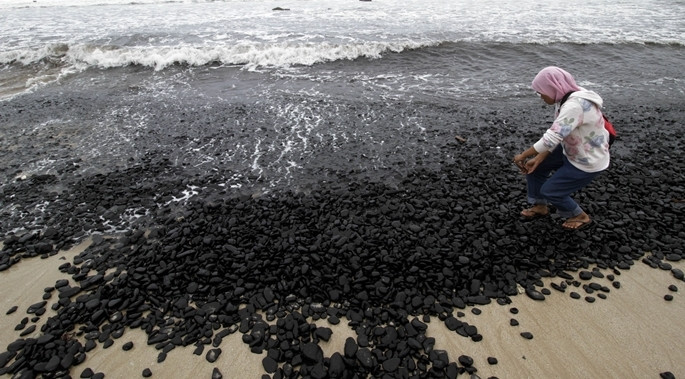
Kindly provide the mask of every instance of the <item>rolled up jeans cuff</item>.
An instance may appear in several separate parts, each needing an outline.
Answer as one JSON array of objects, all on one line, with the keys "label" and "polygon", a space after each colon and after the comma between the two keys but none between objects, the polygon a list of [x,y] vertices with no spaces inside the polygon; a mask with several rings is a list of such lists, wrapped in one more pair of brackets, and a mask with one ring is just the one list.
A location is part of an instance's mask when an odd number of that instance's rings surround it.
[{"label": "rolled up jeans cuff", "polygon": [[549,204],[547,200],[543,199],[537,199],[532,197],[528,197],[528,203],[534,205],[547,205]]}]

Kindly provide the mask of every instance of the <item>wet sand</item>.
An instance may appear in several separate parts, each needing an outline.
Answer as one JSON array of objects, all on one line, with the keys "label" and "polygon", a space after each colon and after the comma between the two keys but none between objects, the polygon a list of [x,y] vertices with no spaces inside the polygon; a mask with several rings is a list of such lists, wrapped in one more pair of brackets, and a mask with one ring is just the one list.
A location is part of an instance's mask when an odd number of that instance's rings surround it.
[{"label": "wet sand", "polygon": [[[484,339],[480,342],[474,342],[449,330],[436,317],[429,322],[427,336],[436,338],[435,349],[446,350],[451,361],[457,361],[460,355],[472,356],[479,377],[520,378],[607,378],[658,378],[660,373],[670,371],[676,378],[685,376],[685,350],[680,348],[685,336],[685,300],[682,295],[685,284],[673,277],[670,272],[651,268],[637,260],[633,267],[615,278],[621,282],[621,289],[614,289],[606,278],[592,280],[612,288],[605,301],[600,299],[591,304],[582,299],[574,300],[568,294],[555,291],[543,301],[535,301],[524,295],[512,297],[512,303],[504,306],[494,303],[476,307],[483,312],[479,315],[472,314],[472,306],[462,311],[466,314],[460,320],[476,326]],[[77,378],[86,367],[112,378],[139,377],[145,368],[150,368],[154,377],[170,378],[211,377],[213,368],[217,367],[225,378],[260,378],[264,373],[261,362],[265,354],[253,354],[241,340],[242,333],[235,333],[223,339],[221,357],[214,363],[207,362],[204,355],[212,346],[207,346],[201,356],[193,355],[194,346],[173,349],[163,363],[157,363],[158,351],[147,345],[145,333],[138,329],[127,329],[123,336],[106,349],[100,344],[87,354],[87,361],[72,369],[71,375]],[[60,273],[57,267],[87,247],[88,242],[46,259],[26,259],[0,274],[0,287],[4,289],[0,302],[0,342],[4,347],[18,338],[20,332],[13,329],[25,317],[33,318],[25,312],[28,307],[42,299],[44,288],[53,286],[58,279],[70,279],[68,275]],[[318,320],[316,325],[332,327],[333,335],[330,341],[320,343],[327,357],[336,351],[342,352],[345,339],[355,334],[343,321],[336,326]],[[36,331],[25,337],[37,337],[41,326],[50,315],[49,305],[56,300],[54,295],[48,302],[48,312],[38,320]],[[131,351],[122,351],[122,345],[130,340],[135,345]],[[520,332],[533,333],[532,341],[522,338]],[[18,311],[6,316],[6,311],[16,304]],[[495,357],[499,362],[494,365],[488,364],[487,357]],[[679,292],[672,292],[667,287],[673,284],[679,288]],[[511,317],[519,322],[519,326],[510,326]],[[685,264],[678,262],[672,267],[685,269]],[[664,300],[665,294],[672,294],[673,301]],[[518,314],[510,313],[513,307],[518,309]],[[572,289],[584,295],[583,289]]]}]

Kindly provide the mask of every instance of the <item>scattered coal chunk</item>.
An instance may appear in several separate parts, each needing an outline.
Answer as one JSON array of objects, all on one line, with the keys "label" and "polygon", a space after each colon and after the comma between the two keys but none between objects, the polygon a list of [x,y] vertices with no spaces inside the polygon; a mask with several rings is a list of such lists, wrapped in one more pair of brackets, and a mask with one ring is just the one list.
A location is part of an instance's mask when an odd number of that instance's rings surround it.
[{"label": "scattered coal chunk", "polygon": [[534,338],[533,337],[532,333],[528,332],[523,332],[519,334],[524,338],[529,340]]},{"label": "scattered coal chunk", "polygon": [[395,372],[401,363],[401,359],[398,357],[393,357],[384,361],[383,360],[382,366],[384,371],[389,372]]},{"label": "scattered coal chunk", "polygon": [[459,363],[463,366],[467,367],[471,367],[473,365],[474,361],[470,356],[465,355],[461,355],[458,359]]},{"label": "scattered coal chunk", "polygon": [[206,355],[206,360],[211,363],[214,363],[218,358],[221,354],[222,350],[220,348],[216,348],[208,351]]},{"label": "scattered coal chunk", "polygon": [[316,329],[314,333],[317,338],[324,341],[329,341],[332,335],[332,330],[329,328],[320,327]]},{"label": "scattered coal chunk", "polygon": [[262,364],[266,372],[271,374],[276,372],[278,368],[278,362],[274,359],[268,356],[264,358],[263,357]]},{"label": "scattered coal chunk", "polygon": [[364,369],[369,370],[373,369],[376,364],[376,360],[370,349],[366,348],[360,348],[357,352],[355,356],[358,362]]},{"label": "scattered coal chunk", "polygon": [[344,354],[346,358],[351,358],[355,357],[358,349],[358,346],[354,338],[348,337],[345,342],[344,347]]},{"label": "scattered coal chunk", "polygon": [[540,292],[536,290],[531,288],[527,288],[525,291],[526,295],[531,298],[531,299],[540,301],[545,300],[545,296]]}]

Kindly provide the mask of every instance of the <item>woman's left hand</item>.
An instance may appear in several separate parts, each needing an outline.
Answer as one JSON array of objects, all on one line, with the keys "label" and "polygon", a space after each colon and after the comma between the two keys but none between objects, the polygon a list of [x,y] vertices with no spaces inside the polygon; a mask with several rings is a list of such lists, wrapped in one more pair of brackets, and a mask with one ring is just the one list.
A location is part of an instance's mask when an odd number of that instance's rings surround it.
[{"label": "woman's left hand", "polygon": [[535,170],[549,154],[549,151],[546,151],[537,155],[526,162],[525,165],[528,174],[529,174],[535,171]]}]

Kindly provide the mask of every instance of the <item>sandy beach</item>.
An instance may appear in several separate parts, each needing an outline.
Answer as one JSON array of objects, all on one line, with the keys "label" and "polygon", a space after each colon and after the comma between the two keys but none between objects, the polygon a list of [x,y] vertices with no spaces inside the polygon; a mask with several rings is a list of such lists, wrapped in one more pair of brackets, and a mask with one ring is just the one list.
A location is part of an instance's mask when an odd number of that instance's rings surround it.
[{"label": "sandy beach", "polygon": [[[496,303],[463,309],[460,320],[476,326],[484,339],[476,343],[447,329],[444,324],[434,317],[428,324],[427,336],[436,338],[435,350],[446,350],[451,361],[456,361],[462,355],[471,356],[480,377],[519,378],[658,378],[660,373],[671,372],[676,378],[685,376],[685,351],[679,348],[685,338],[685,328],[681,327],[685,313],[685,300],[681,295],[685,285],[668,271],[654,269],[636,260],[635,266],[615,278],[621,283],[620,289],[614,289],[608,279],[596,279],[597,283],[611,287],[606,299],[590,303],[582,299],[572,299],[568,294],[555,291],[543,301],[535,301],[524,294],[512,297],[512,304],[502,305]],[[86,367],[110,378],[139,378],[144,369],[149,368],[155,378],[210,378],[215,367],[227,378],[260,378],[264,373],[261,361],[266,354],[253,354],[241,340],[241,333],[235,333],[225,338],[220,346],[222,353],[215,363],[208,363],[203,356],[194,355],[192,346],[172,350],[163,363],[157,363],[158,351],[146,344],[147,336],[139,329],[129,329],[106,350],[101,344],[88,353],[86,361],[70,370],[71,377],[79,377]],[[70,250],[45,259],[25,259],[0,275],[0,286],[3,290],[0,306],[0,340],[3,347],[17,339],[20,332],[13,329],[24,318],[34,316],[26,314],[27,307],[41,299],[45,287],[54,286],[56,280],[70,278],[56,268],[85,249],[90,242],[86,241]],[[355,337],[344,318],[336,327],[320,320],[316,325],[332,327],[333,335],[330,341],[319,343],[327,357],[337,351],[342,352],[346,337]],[[40,337],[40,327],[53,312],[49,310],[36,322],[37,330],[25,337]],[[130,341],[135,346],[129,351],[124,351],[121,345]],[[534,338],[529,340],[521,336],[522,332],[531,332]],[[8,316],[4,312],[16,305],[18,310]],[[672,301],[663,300],[666,293],[674,296]],[[492,365],[486,360],[493,356],[498,362]],[[516,319],[520,325],[511,326],[509,319]],[[669,290],[669,285],[677,285],[679,292]],[[685,265],[680,262],[673,267],[683,269]],[[483,313],[473,314],[475,307]],[[519,310],[515,315],[512,308]]]}]

